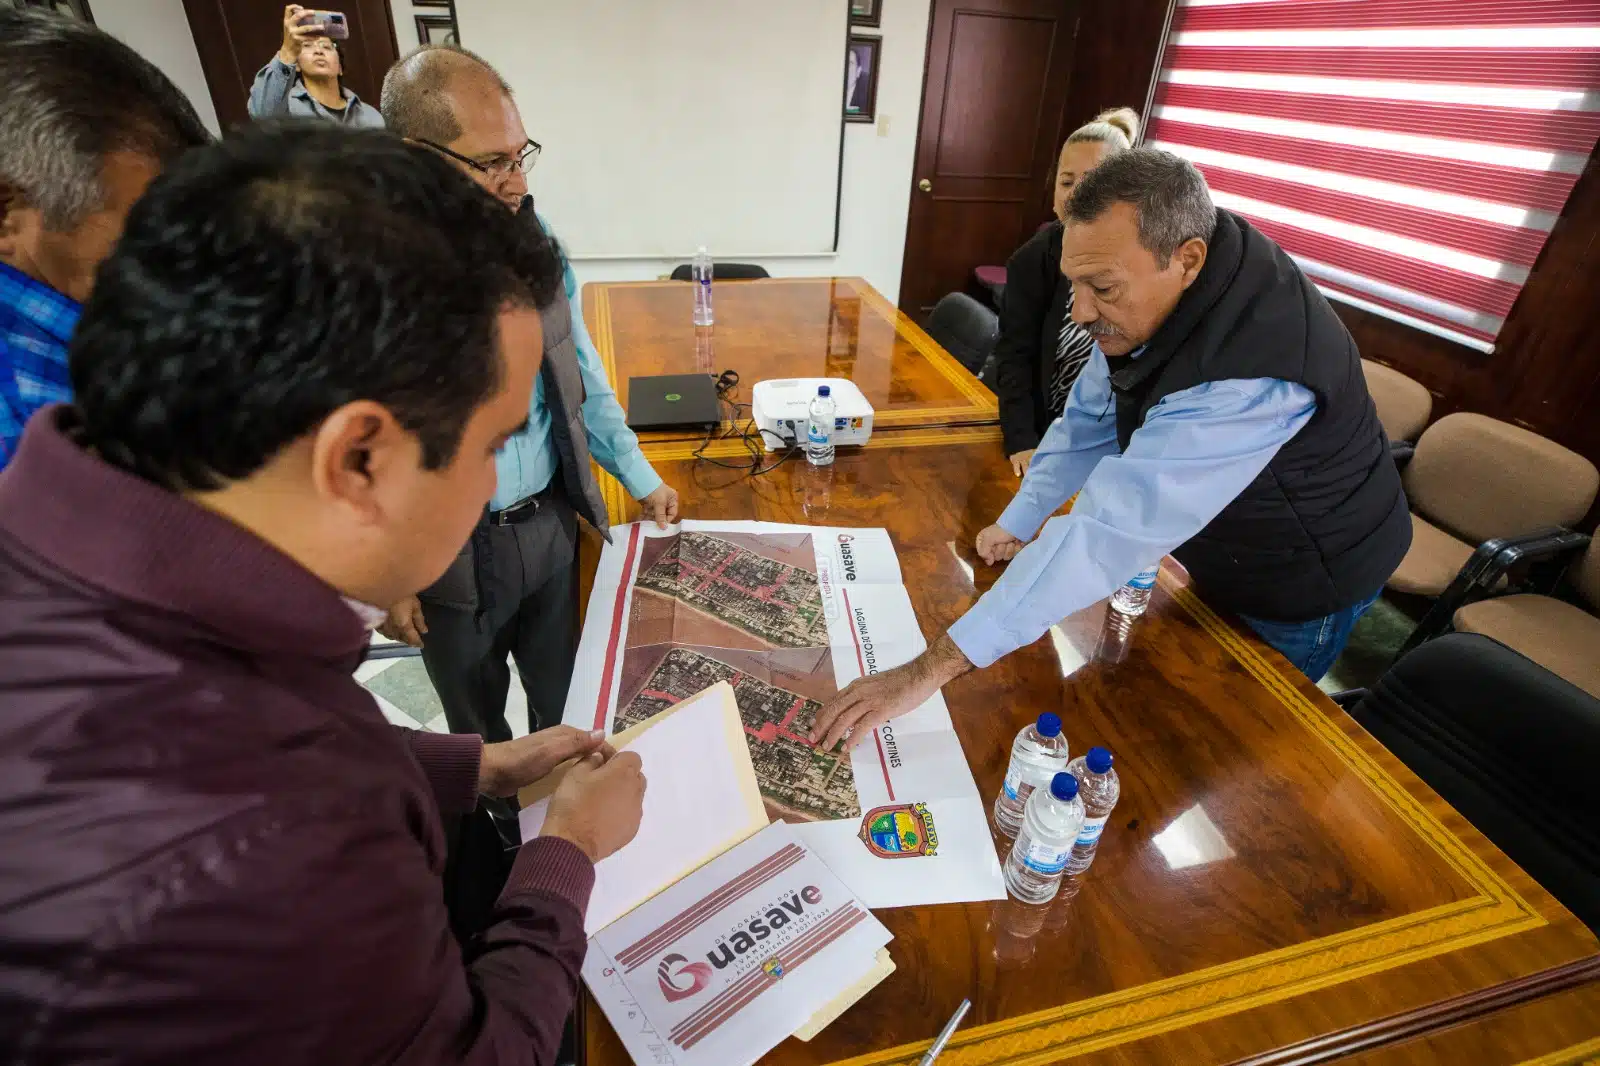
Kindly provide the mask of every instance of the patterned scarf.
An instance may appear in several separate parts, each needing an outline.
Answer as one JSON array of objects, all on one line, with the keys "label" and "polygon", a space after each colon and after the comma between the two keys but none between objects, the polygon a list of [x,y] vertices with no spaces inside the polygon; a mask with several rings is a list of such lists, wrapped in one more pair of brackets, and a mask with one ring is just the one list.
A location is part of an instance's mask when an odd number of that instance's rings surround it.
[{"label": "patterned scarf", "polygon": [[1050,414],[1053,419],[1062,413],[1072,386],[1093,354],[1095,340],[1072,319],[1073,295],[1070,283],[1063,278],[1060,283],[1067,286],[1067,291],[1054,368],[1049,387]]}]

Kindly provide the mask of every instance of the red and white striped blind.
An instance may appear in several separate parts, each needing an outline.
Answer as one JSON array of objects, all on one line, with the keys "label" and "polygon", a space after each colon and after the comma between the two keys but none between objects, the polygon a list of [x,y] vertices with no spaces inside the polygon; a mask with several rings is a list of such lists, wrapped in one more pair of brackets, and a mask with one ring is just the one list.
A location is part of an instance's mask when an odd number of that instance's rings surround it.
[{"label": "red and white striped blind", "polygon": [[1204,171],[1218,205],[1242,214],[1291,253],[1328,296],[1488,352],[1600,134],[1600,0],[1178,0],[1164,54],[1145,143],[1186,156]]}]

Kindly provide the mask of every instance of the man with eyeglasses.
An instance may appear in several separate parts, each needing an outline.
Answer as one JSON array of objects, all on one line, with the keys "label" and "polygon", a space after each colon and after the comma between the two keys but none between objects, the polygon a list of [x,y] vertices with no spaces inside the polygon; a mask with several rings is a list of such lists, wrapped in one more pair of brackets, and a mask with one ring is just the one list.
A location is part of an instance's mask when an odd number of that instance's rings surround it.
[{"label": "man with eyeglasses", "polygon": [[[494,742],[511,738],[504,711],[509,685],[508,655],[515,660],[528,699],[530,731],[560,721],[575,659],[577,638],[576,517],[607,533],[607,514],[588,460],[592,454],[642,504],[643,516],[664,527],[678,519],[678,497],[643,457],[580,316],[575,275],[563,256],[566,296],[543,313],[544,365],[533,391],[528,426],[510,439],[497,461],[498,487],[487,514],[456,561],[437,584],[392,609],[382,632],[419,647],[453,732],[475,732]],[[528,137],[507,83],[483,59],[453,46],[424,46],[405,57],[386,74],[380,103],[387,128],[449,160],[506,205],[518,224],[549,229],[533,208],[526,175],[538,158],[539,146]]]}]

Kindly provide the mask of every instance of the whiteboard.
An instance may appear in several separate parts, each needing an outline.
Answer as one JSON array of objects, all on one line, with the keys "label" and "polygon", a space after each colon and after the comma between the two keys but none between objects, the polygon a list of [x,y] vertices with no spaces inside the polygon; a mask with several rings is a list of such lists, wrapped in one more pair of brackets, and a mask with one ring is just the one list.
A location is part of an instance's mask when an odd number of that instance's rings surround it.
[{"label": "whiteboard", "polygon": [[702,244],[718,259],[832,252],[835,246],[848,5],[844,0],[455,0],[461,43],[493,64],[512,86],[528,133],[544,150],[529,180],[539,212],[547,218],[573,258],[650,257],[686,259]]}]

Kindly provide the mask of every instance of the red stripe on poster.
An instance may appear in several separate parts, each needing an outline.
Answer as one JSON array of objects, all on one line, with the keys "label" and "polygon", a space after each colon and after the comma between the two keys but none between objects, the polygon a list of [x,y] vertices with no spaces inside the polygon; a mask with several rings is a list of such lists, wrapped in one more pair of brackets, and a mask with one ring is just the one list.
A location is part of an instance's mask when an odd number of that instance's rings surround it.
[{"label": "red stripe on poster", "polygon": [[[671,1040],[686,1050],[708,1036],[781,979],[767,974],[758,967],[715,999],[673,1028],[669,1034]],[[842,937],[868,916],[851,902],[791,944],[777,951],[774,956],[782,962],[785,974],[794,972],[799,966]]]},{"label": "red stripe on poster", "polygon": [[[847,620],[857,655],[861,678],[867,676],[862,645],[847,591],[841,589],[847,613]],[[887,792],[891,801],[895,799],[895,795],[884,750],[878,729],[873,729],[873,735]]]},{"label": "red stripe on poster", "polygon": [[608,734],[608,706],[612,691],[616,660],[627,599],[632,586],[633,574],[642,527],[639,523],[635,523],[629,537],[627,552],[614,606],[612,626],[607,649],[593,729],[607,730]]},{"label": "red stripe on poster", "polygon": [[680,936],[692,930],[738,897],[754,889],[800,861],[806,853],[798,845],[790,844],[778,850],[714,890],[617,954],[615,960],[629,971],[636,968]]}]

